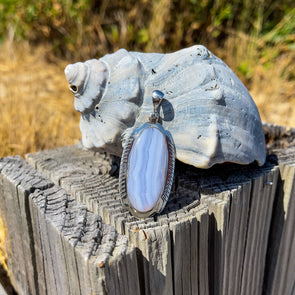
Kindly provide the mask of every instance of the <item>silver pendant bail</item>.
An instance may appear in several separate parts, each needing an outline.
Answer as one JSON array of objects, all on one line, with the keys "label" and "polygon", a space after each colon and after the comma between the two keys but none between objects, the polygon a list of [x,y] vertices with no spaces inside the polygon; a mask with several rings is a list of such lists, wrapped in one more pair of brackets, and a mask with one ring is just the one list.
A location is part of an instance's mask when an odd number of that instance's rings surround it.
[{"label": "silver pendant bail", "polygon": [[154,110],[154,113],[151,114],[149,118],[149,122],[154,124],[158,122],[159,118],[159,114],[158,109],[162,101],[163,101],[164,93],[158,90],[154,90],[152,93],[152,97]]}]

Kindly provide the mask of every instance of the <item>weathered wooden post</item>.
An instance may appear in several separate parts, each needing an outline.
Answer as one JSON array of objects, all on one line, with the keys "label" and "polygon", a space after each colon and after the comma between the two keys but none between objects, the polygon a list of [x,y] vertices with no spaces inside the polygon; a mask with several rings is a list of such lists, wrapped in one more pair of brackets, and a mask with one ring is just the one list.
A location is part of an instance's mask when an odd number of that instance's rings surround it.
[{"label": "weathered wooden post", "polygon": [[109,157],[83,150],[77,145],[27,155],[25,161],[19,157],[9,157],[1,159],[0,206],[6,232],[6,246],[8,257],[8,265],[13,285],[20,294],[292,294],[295,280],[294,210],[295,202],[295,129],[288,131],[279,126],[264,125],[270,154],[264,166],[250,165],[246,166],[232,165],[221,165],[204,171],[178,162],[171,197],[163,213],[156,217],[138,221],[128,212],[123,210],[119,200],[117,176],[108,175],[111,168]]}]

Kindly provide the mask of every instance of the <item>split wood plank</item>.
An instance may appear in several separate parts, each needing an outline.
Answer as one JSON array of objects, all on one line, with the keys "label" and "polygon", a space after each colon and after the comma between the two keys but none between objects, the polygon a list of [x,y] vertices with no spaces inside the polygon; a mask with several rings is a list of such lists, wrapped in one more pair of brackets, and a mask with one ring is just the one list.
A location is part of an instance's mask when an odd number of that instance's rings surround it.
[{"label": "split wood plank", "polygon": [[[102,216],[104,222],[112,224],[120,233],[128,236],[130,242],[140,250],[138,258],[142,273],[141,284],[142,293],[149,294],[195,294],[197,289],[202,290],[202,294],[235,294],[249,290],[257,290],[252,294],[261,294],[264,272],[265,253],[267,246],[267,239],[271,222],[272,206],[276,190],[276,182],[279,172],[278,167],[273,163],[271,157],[264,167],[258,167],[254,164],[249,166],[229,165],[225,168],[221,164],[208,170],[196,169],[177,162],[175,182],[166,208],[160,216],[144,220],[137,220],[127,212],[123,210],[120,202],[118,190],[118,179],[108,174],[93,174],[91,170],[98,171],[102,161],[97,160],[98,156],[90,153],[86,165],[75,157],[71,158],[72,153],[77,155],[80,147],[76,146],[27,155],[27,160],[38,169],[53,179],[92,211]],[[188,241],[194,235],[199,232],[202,227],[202,233],[206,232],[207,239],[202,250],[207,260],[203,261],[204,269],[199,269],[197,263],[190,263],[195,254],[188,251],[188,247],[194,247]],[[59,165],[47,165],[49,159],[60,159]],[[200,202],[203,207],[202,215],[198,216],[196,208],[200,208]],[[258,267],[257,274],[253,269],[245,271],[244,267],[249,264],[249,268]],[[201,224],[199,220],[210,217],[207,223]],[[97,167],[90,158],[91,154],[99,166]],[[261,207],[264,203],[268,205],[261,212]],[[190,274],[190,269],[195,269],[196,273]],[[110,160],[103,159],[109,166]],[[103,171],[109,171],[110,167],[106,167]],[[197,262],[201,256],[196,256]],[[196,252],[201,251],[197,246]],[[248,242],[249,237],[254,240]],[[266,192],[262,193],[265,186]],[[193,285],[198,281],[198,286]]]},{"label": "split wood plank", "polygon": [[295,156],[295,145],[284,149],[274,150],[275,155],[279,159],[280,175],[278,182],[276,198],[273,210],[273,214],[271,230],[269,237],[269,244],[267,252],[266,273],[265,271],[264,286],[264,290],[265,294],[295,294],[295,231],[294,233],[295,225]]},{"label": "split wood plank", "polygon": [[89,211],[86,206],[78,203],[64,190],[45,178],[22,159],[18,157],[10,157],[0,160],[1,181],[0,186],[1,190],[0,201],[1,215],[5,223],[7,242],[9,268],[12,275],[12,281],[19,294],[99,294],[103,293],[116,294],[139,294],[138,273],[135,248],[128,244],[128,239],[116,232],[115,228],[102,222],[101,217]]},{"label": "split wood plank", "polygon": [[7,293],[3,287],[1,283],[0,284],[0,295],[7,295]]}]

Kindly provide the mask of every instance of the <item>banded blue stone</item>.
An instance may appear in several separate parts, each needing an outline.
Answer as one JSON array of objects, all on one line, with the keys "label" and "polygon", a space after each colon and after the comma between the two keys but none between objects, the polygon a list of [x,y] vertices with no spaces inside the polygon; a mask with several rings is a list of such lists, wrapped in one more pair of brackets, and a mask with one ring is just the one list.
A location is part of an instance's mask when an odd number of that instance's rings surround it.
[{"label": "banded blue stone", "polygon": [[127,190],[130,202],[135,209],[140,212],[146,212],[151,210],[155,206],[163,191],[167,177],[168,161],[168,150],[166,136],[157,128],[150,124],[150,128],[144,128],[134,142],[128,159],[127,180]]}]

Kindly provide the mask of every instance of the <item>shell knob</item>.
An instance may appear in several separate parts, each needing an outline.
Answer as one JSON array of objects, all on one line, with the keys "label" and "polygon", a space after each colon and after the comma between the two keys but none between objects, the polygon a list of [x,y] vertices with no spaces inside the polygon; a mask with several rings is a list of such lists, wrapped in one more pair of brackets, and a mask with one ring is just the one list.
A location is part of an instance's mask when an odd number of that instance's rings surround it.
[{"label": "shell knob", "polygon": [[86,64],[84,63],[80,63],[79,61],[79,63],[67,65],[64,71],[67,80],[69,84],[69,89],[75,94],[79,91],[83,89],[87,78],[87,74],[88,68]]},{"label": "shell knob", "polygon": [[151,114],[149,118],[150,123],[157,123],[159,118],[158,108],[160,105],[163,99],[164,95],[164,93],[158,90],[154,90],[152,93],[152,98],[154,110],[154,113]]},{"label": "shell knob", "polygon": [[164,93],[158,90],[155,90],[152,92],[153,104],[158,104],[158,106],[161,102],[164,96]]},{"label": "shell knob", "polygon": [[78,72],[77,65],[73,64],[68,64],[70,65],[67,65],[64,72],[67,80],[69,83],[70,84],[74,81],[76,77]]}]

